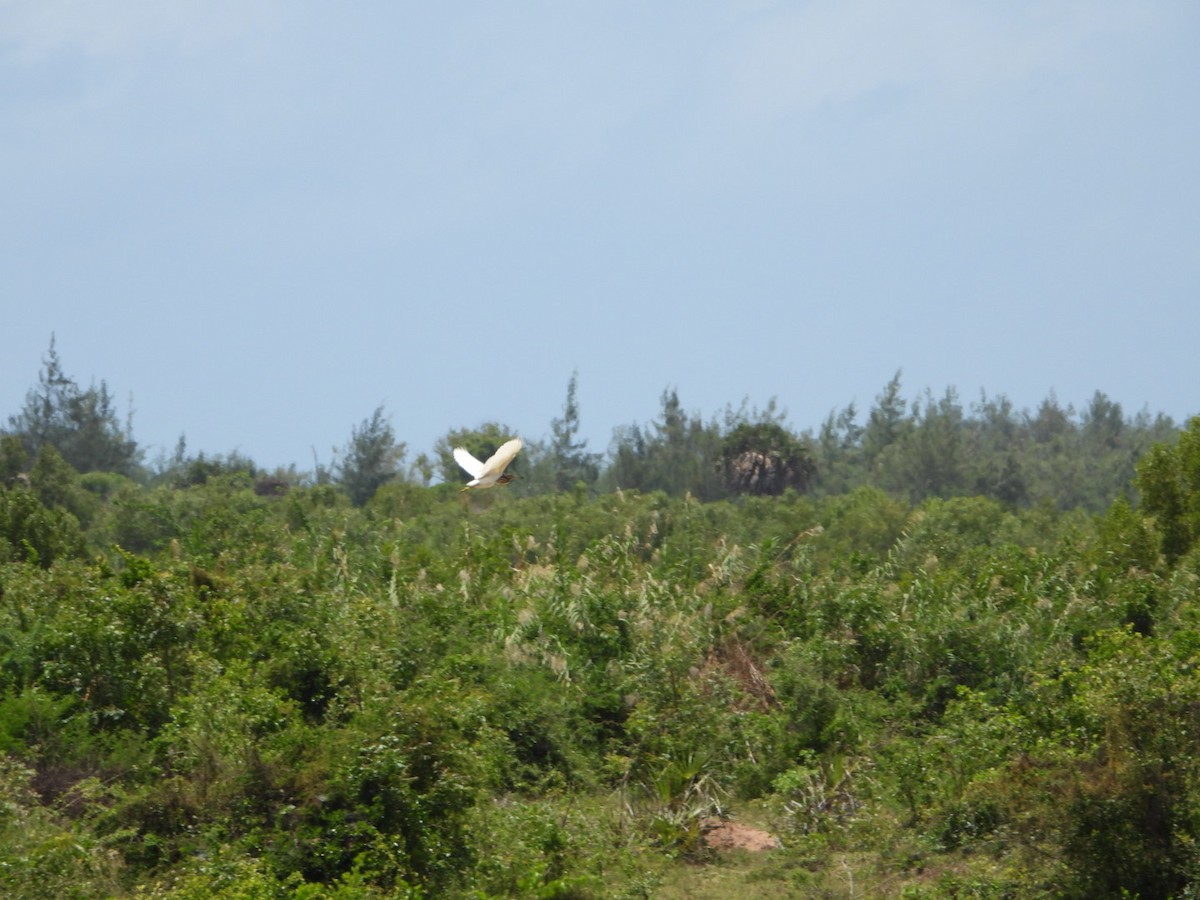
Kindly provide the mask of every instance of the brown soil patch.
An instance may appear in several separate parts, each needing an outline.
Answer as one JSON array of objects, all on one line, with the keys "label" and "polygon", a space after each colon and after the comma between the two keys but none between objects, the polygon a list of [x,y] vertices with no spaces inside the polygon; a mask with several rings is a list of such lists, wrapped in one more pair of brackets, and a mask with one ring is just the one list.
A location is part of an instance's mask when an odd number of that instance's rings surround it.
[{"label": "brown soil patch", "polygon": [[703,838],[706,845],[712,849],[721,850],[739,849],[757,853],[782,847],[778,838],[764,831],[736,823],[717,819],[705,819],[702,825]]}]

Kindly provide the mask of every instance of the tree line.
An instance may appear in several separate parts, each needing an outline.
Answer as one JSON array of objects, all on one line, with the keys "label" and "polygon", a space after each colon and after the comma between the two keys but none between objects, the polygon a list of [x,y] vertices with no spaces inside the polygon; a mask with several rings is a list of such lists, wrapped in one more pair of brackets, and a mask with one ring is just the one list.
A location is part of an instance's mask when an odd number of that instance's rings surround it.
[{"label": "tree line", "polygon": [[[1062,405],[1052,393],[1033,410],[1018,410],[1004,395],[981,397],[965,405],[952,387],[937,397],[929,389],[913,400],[904,399],[899,371],[875,399],[863,418],[854,402],[834,412],[815,430],[793,431],[773,400],[762,410],[743,404],[708,418],[686,409],[673,386],[661,392],[659,413],[652,421],[616,427],[606,453],[590,450],[581,434],[576,374],[569,378],[563,410],[543,439],[526,437],[526,448],[512,468],[518,479],[511,490],[523,496],[576,489],[591,493],[630,489],[715,500],[747,495],[778,495],[787,490],[828,497],[870,485],[914,503],[929,497],[985,496],[1015,508],[1047,503],[1059,509],[1103,510],[1114,497],[1130,497],[1136,463],[1152,446],[1175,437],[1179,429],[1169,417],[1143,410],[1131,416],[1099,390],[1082,409]],[[264,468],[243,454],[190,453],[182,435],[173,453],[150,464],[133,436],[131,416],[122,421],[105,381],[84,388],[66,374],[52,340],[37,381],[20,411],[8,418],[0,469],[8,479],[27,471],[43,447],[50,446],[78,473],[108,472],[144,483],[197,484],[216,474],[245,472],[264,493],[307,483],[332,484],[361,506],[385,483],[458,483],[462,476],[450,453],[460,444],[485,459],[515,431],[498,421],[453,429],[412,460],[382,405],[356,426],[329,463],[315,462],[312,472]]]}]

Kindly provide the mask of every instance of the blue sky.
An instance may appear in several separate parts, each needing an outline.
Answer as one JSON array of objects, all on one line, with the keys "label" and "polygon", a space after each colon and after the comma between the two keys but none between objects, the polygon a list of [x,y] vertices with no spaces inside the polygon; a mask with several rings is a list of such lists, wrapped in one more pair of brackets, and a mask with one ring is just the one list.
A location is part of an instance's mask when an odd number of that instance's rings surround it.
[{"label": "blue sky", "polygon": [[583,430],[593,449],[606,449],[614,427],[654,418],[665,386],[706,418],[745,398],[761,408],[774,396],[799,431],[853,400],[863,412],[898,369],[908,397],[953,386],[968,404],[983,390],[1032,409],[1050,392],[1080,407],[1099,389],[1133,413],[1144,407],[1182,419],[1200,408],[1200,4],[1184,0],[970,3],[945,0],[790,2],[317,3],[268,0],[0,1],[0,313],[0,420],[20,410],[53,333],[66,371],[84,383],[105,379],[151,459],[185,434],[190,451],[243,452],[265,467],[325,460],[380,403],[412,456],[452,429],[499,420],[530,439],[545,436],[577,369]]}]

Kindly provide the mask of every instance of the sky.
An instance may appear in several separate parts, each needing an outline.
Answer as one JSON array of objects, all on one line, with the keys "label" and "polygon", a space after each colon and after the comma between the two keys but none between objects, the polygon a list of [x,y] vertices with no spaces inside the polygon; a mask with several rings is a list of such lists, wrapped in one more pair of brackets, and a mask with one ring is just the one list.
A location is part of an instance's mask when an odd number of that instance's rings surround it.
[{"label": "sky", "polygon": [[759,409],[774,398],[800,433],[853,401],[863,415],[898,370],[907,399],[953,387],[968,406],[985,392],[1031,410],[1050,394],[1081,409],[1100,390],[1131,414],[1144,409],[1180,420],[1200,412],[1200,10],[1193,0],[1049,0],[982,3],[953,0],[697,0],[321,4],[305,0],[0,0],[0,425],[21,409],[53,338],[65,371],[83,385],[106,383],[150,461],[171,452],[182,435],[190,453],[242,453],[263,467],[323,464],[380,405],[413,458],[451,430],[497,421],[529,439],[545,438],[577,371],[581,436],[606,451],[615,427],[653,420],[666,387],[706,420],[745,400]]}]

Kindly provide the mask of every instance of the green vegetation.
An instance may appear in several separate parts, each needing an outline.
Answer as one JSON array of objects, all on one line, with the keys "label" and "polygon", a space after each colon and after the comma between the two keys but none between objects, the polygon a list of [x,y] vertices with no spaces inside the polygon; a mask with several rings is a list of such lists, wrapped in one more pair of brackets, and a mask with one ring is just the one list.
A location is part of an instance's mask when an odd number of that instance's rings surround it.
[{"label": "green vegetation", "polygon": [[[791,434],[776,411],[727,410],[721,425],[684,412],[673,390],[664,393],[662,420],[621,430],[607,459],[585,449],[573,381],[550,441],[521,456],[513,487],[460,497],[454,484],[429,484],[440,461],[419,458],[411,471],[381,409],[355,429],[341,463],[314,475],[262,471],[243,457],[188,457],[184,443],[154,470],[79,466],[52,439],[34,441],[18,415],[0,442],[0,895],[8,897],[268,898],[1029,897],[1184,897],[1200,895],[1200,469],[1200,417],[1179,431],[1163,419],[1132,418],[1098,394],[1081,418],[1049,401],[1032,416],[987,399],[967,414],[950,394],[904,406],[895,379],[858,429],[852,409],[832,415],[817,437]],[[777,834],[783,847],[757,856],[719,856],[703,842],[704,822],[725,816]],[[480,453],[505,430],[494,423],[456,434]],[[93,431],[129,448],[129,429]]]}]

